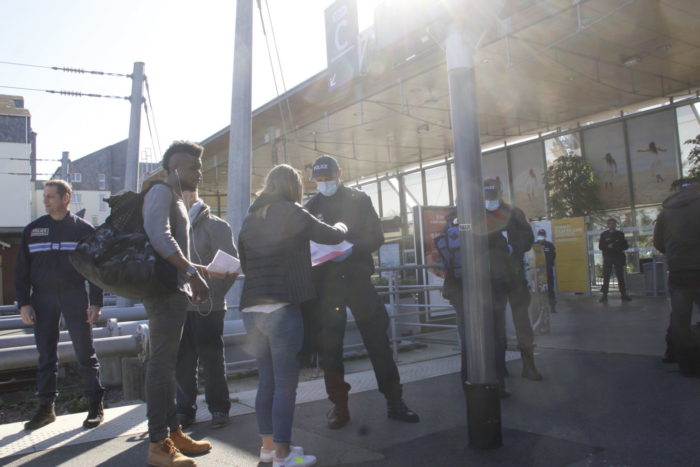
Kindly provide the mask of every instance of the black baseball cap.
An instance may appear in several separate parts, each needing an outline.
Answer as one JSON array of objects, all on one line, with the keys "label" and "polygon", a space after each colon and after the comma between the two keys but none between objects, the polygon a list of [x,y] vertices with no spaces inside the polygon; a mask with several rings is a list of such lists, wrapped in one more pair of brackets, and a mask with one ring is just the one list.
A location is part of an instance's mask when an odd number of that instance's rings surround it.
[{"label": "black baseball cap", "polygon": [[322,155],[316,159],[313,163],[312,168],[312,173],[311,178],[314,179],[318,177],[336,177],[340,171],[339,165],[336,159],[328,155]]},{"label": "black baseball cap", "polygon": [[501,184],[499,179],[495,178],[491,178],[484,180],[483,184],[484,192],[484,198],[487,200],[495,200],[500,198],[501,194]]}]

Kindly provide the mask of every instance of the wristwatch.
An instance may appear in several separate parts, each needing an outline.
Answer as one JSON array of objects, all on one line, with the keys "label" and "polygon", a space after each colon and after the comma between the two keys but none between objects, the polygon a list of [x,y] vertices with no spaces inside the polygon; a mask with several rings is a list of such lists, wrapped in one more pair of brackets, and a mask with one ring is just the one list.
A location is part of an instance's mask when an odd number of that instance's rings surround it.
[{"label": "wristwatch", "polygon": [[188,281],[192,279],[197,276],[198,272],[196,268],[194,266],[190,265],[186,270],[185,275],[187,277]]}]

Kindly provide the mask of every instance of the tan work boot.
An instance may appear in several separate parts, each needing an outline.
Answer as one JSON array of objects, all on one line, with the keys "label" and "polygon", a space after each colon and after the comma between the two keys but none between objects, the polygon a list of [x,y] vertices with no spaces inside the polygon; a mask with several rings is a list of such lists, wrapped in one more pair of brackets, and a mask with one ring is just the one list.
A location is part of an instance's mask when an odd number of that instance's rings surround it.
[{"label": "tan work boot", "polygon": [[167,438],[159,442],[149,443],[148,458],[148,465],[156,467],[196,467],[196,463],[195,460],[185,456],[177,449],[170,438]]},{"label": "tan work boot", "polygon": [[211,443],[207,441],[195,441],[179,429],[170,433],[170,438],[178,450],[184,454],[190,455],[197,454],[201,454],[210,451],[212,447]]}]

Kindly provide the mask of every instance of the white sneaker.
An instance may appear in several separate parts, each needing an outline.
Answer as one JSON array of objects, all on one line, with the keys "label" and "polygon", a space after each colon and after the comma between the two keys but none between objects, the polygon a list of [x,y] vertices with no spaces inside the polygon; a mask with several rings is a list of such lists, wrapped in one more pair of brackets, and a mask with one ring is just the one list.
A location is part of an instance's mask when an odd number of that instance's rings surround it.
[{"label": "white sneaker", "polygon": [[275,467],[304,467],[311,466],[315,465],[317,460],[315,456],[309,455],[298,455],[293,452],[289,452],[291,453],[284,459],[274,458],[272,466]]},{"label": "white sneaker", "polygon": [[[274,449],[269,452],[264,451],[263,446],[260,449],[260,459],[259,457],[260,462],[267,463],[273,462],[274,458]],[[293,453],[298,456],[303,456],[304,452],[303,447],[299,446],[290,446],[290,453]]]}]

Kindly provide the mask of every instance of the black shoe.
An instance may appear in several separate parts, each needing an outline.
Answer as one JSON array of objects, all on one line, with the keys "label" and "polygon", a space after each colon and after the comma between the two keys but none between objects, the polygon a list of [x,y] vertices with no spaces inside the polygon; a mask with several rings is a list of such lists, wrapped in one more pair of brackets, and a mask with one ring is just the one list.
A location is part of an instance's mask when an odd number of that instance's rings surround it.
[{"label": "black shoe", "polygon": [[86,418],[83,423],[84,428],[88,429],[97,427],[103,421],[104,417],[104,409],[102,400],[101,398],[91,402],[89,408],[88,414]]},{"label": "black shoe", "polygon": [[346,403],[341,403],[335,404],[328,413],[327,416],[328,421],[327,425],[329,429],[339,429],[345,426],[349,423],[350,419],[349,410],[348,406],[346,401]]},{"label": "black shoe", "polygon": [[220,428],[226,426],[229,422],[229,414],[226,412],[212,412],[212,420],[211,424],[212,428]]},{"label": "black shoe", "polygon": [[603,294],[599,300],[600,303],[607,303],[608,300],[607,295],[608,294]]},{"label": "black shoe", "polygon": [[418,415],[407,407],[403,400],[399,400],[397,401],[388,401],[387,405],[388,407],[388,413],[387,411],[388,418],[397,420],[402,421],[408,423],[417,423],[421,420]]},{"label": "black shoe", "polygon": [[56,420],[54,409],[54,402],[49,402],[51,403],[41,404],[38,409],[34,416],[24,425],[25,430],[32,431],[30,430],[35,430],[53,422]]},{"label": "black shoe", "polygon": [[177,413],[176,415],[178,423],[181,427],[183,429],[187,428],[192,425],[195,421],[195,417],[187,414]]},{"label": "black shoe", "polygon": [[633,299],[630,296],[625,293],[621,295],[621,300],[624,301],[630,301]]}]

